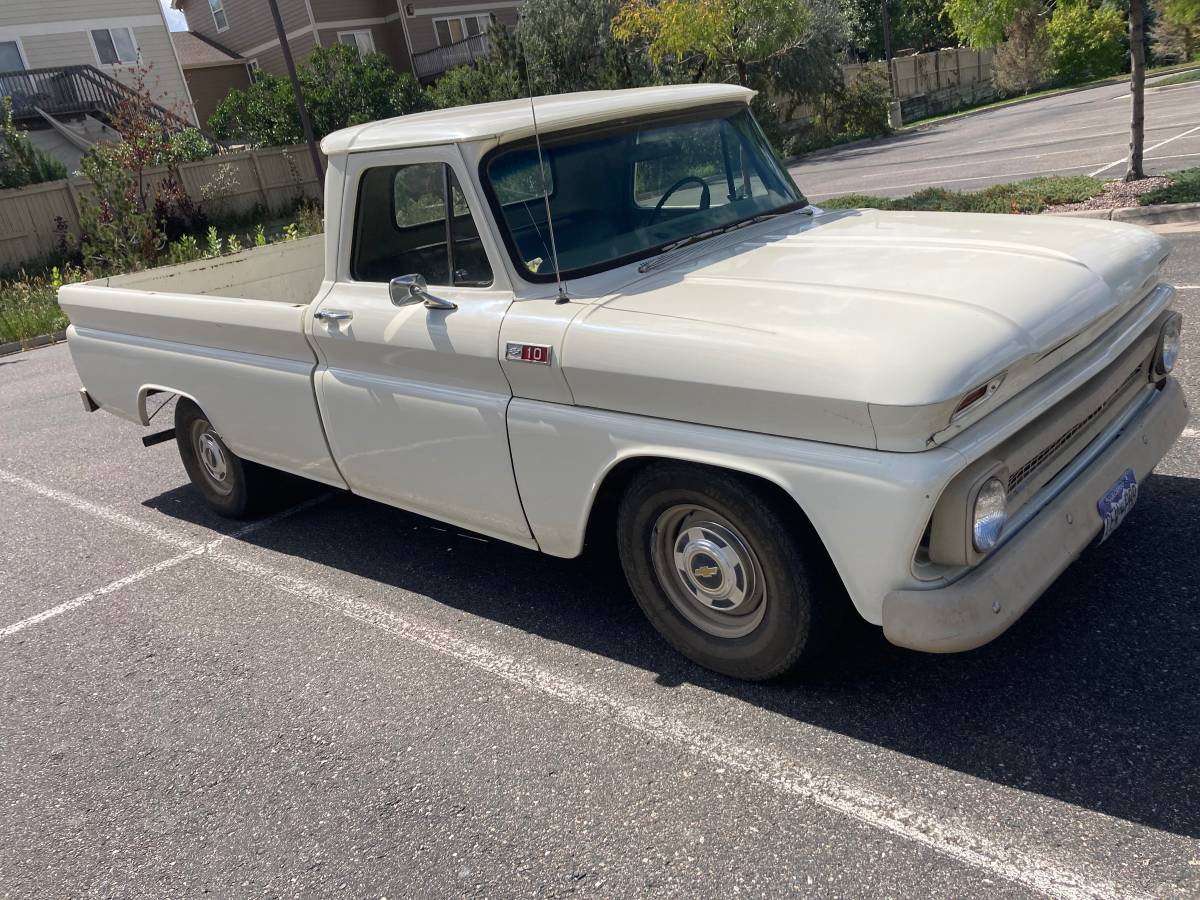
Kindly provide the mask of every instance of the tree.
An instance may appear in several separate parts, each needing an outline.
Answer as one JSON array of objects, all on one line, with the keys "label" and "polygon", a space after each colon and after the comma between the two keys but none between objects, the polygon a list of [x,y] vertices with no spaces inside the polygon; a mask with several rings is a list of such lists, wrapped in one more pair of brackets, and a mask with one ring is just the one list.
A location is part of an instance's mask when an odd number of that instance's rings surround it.
[{"label": "tree", "polygon": [[[319,137],[346,126],[414,112],[427,107],[427,102],[419,85],[411,75],[397,72],[385,56],[374,53],[360,57],[355,48],[340,44],[332,47],[315,49],[298,70],[298,79],[315,134]],[[303,137],[293,92],[289,80],[263,73],[248,89],[231,91],[209,118],[209,127],[218,137],[245,142],[255,146],[277,146],[300,142]]]},{"label": "tree", "polygon": [[768,95],[781,105],[781,118],[788,120],[800,105],[816,103],[819,98],[838,94],[846,89],[839,61],[847,42],[845,21],[838,0],[811,0],[803,34],[795,47],[751,68],[750,77],[751,85],[761,90],[759,96]]},{"label": "tree", "polygon": [[1119,73],[1123,67],[1127,50],[1125,46],[1125,25],[1121,14],[1114,6],[1104,5],[1094,7],[1086,0],[1067,0],[1056,7],[1048,26],[1056,78],[1067,83],[1078,83]]},{"label": "tree", "polygon": [[1155,0],[1153,8],[1156,15],[1153,30],[1153,41],[1156,59],[1163,62],[1188,62],[1195,58],[1200,50],[1200,0]]},{"label": "tree", "polygon": [[[956,43],[953,26],[946,14],[944,0],[889,0],[888,8],[894,47],[922,52],[936,50]],[[849,45],[870,59],[882,59],[884,55],[880,0],[841,0],[840,6]]]},{"label": "tree", "polygon": [[1130,88],[1132,105],[1131,114],[1131,132],[1129,148],[1128,166],[1124,178],[1127,182],[1145,178],[1143,167],[1144,131],[1145,39],[1144,19],[1145,7],[1145,0],[1131,0],[1129,20],[1129,37],[1131,61],[1131,71]]},{"label": "tree", "polygon": [[1028,5],[1019,12],[1007,30],[1007,41],[997,49],[993,59],[993,76],[997,88],[1005,94],[1024,94],[1044,84],[1050,73],[1052,65],[1051,38],[1046,25],[1045,17],[1037,6]]},{"label": "tree", "polygon": [[957,36],[972,47],[991,47],[1002,42],[1009,27],[1019,14],[1031,6],[1040,6],[1040,0],[947,0],[945,8]]},{"label": "tree", "polygon": [[792,0],[630,0],[625,0],[612,23],[612,34],[622,41],[646,40],[650,59],[657,63],[670,60],[694,63],[695,81],[711,74],[718,78],[733,74],[739,84],[748,86],[751,66],[788,53],[802,44],[809,15],[808,7]]},{"label": "tree", "polygon": [[[1001,41],[1008,26],[1025,7],[1032,4],[1040,4],[1043,0],[948,0],[946,8],[957,33],[972,46],[993,46]],[[1142,170],[1142,155],[1144,144],[1145,23],[1145,0],[1130,0],[1128,21],[1131,64],[1131,116],[1129,166],[1125,180],[1134,180],[1144,177]],[[1181,0],[1190,5],[1198,0]]]},{"label": "tree", "polygon": [[538,93],[550,93],[645,86],[674,79],[651,60],[644,39],[635,39],[628,43],[614,36],[614,20],[621,8],[620,0],[528,0],[523,6],[516,36],[521,64],[527,66],[534,90]]}]

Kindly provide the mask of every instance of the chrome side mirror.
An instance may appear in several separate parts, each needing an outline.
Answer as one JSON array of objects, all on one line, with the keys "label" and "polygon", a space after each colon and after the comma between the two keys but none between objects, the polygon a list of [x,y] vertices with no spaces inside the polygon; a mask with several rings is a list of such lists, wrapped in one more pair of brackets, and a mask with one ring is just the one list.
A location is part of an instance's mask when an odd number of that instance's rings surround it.
[{"label": "chrome side mirror", "polygon": [[389,294],[392,304],[399,307],[423,302],[426,308],[433,309],[450,310],[457,309],[457,304],[452,301],[436,297],[428,293],[428,287],[425,278],[420,273],[394,277],[389,284]]}]

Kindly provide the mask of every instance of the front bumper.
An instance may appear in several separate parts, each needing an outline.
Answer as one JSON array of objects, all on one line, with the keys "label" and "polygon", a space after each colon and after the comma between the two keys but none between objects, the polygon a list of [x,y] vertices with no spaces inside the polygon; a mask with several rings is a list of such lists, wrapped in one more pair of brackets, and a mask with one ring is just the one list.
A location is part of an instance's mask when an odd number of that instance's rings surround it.
[{"label": "front bumper", "polygon": [[1103,528],[1096,502],[1128,468],[1133,470],[1139,482],[1148,476],[1186,426],[1189,412],[1182,390],[1174,379],[1168,379],[1164,387],[1129,421],[1101,453],[998,550],[959,580],[940,588],[892,591],[885,596],[882,610],[883,630],[888,640],[897,645],[930,652],[956,652],[972,649],[991,641],[1010,627],[1082,552]]}]

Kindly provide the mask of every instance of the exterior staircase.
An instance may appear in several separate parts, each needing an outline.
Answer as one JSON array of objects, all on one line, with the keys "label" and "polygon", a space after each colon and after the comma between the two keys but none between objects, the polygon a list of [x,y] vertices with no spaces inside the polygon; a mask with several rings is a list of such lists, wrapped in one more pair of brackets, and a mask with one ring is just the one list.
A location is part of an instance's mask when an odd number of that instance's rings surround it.
[{"label": "exterior staircase", "polygon": [[48,117],[59,119],[91,116],[110,125],[121,106],[130,100],[137,100],[144,104],[149,115],[170,132],[196,126],[171,111],[142,97],[132,88],[90,65],[70,66],[0,72],[0,96],[11,98],[15,122],[37,127]]}]

